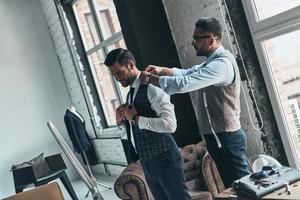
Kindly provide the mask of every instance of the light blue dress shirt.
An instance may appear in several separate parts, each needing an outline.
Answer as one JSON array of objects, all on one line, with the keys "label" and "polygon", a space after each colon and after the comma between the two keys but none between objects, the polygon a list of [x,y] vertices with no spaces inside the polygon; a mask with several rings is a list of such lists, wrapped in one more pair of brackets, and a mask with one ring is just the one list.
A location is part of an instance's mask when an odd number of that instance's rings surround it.
[{"label": "light blue dress shirt", "polygon": [[208,57],[206,61],[199,65],[196,65],[188,69],[184,69],[172,68],[173,76],[164,76],[160,77],[159,82],[160,86],[166,93],[170,94],[181,93],[185,93],[193,91],[213,85],[216,86],[225,86],[230,85],[233,81],[235,76],[234,73],[234,69],[232,64],[230,60],[223,57],[221,58],[215,58],[215,56],[221,52],[226,51],[223,46],[220,46]]}]

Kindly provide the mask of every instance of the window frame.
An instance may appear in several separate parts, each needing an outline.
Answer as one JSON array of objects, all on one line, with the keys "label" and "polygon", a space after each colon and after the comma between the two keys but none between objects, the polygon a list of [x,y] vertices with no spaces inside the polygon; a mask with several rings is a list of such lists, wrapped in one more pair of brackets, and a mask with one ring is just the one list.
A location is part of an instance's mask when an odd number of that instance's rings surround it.
[{"label": "window frame", "polygon": [[[104,26],[100,16],[102,10],[109,10],[108,6],[100,9],[96,8],[96,5],[94,4],[94,0],[86,0],[88,3],[90,11],[90,14],[94,23],[97,35],[99,39],[99,44],[95,44],[92,48],[86,49],[86,45],[85,38],[81,36],[82,31],[80,26],[78,26],[79,30],[79,36],[82,40],[85,45],[83,50],[85,53],[88,60],[89,60],[88,56],[92,54],[102,50],[103,55],[106,56],[108,53],[108,47],[114,44],[123,39],[123,36],[121,31],[115,33],[108,37],[104,37],[105,33],[102,30]],[[103,133],[107,132],[111,132],[110,129],[115,130],[113,129],[118,129],[117,126],[109,123],[109,116],[104,100],[103,96],[101,94],[101,90],[100,86],[95,79],[96,79],[97,75],[95,69],[91,67],[90,60],[87,64],[90,69],[92,77],[93,77],[95,85],[98,94],[100,105],[105,119],[105,126],[101,132]],[[115,91],[116,96],[118,100],[121,104],[125,102],[125,98],[122,95],[122,93],[115,79],[111,76],[113,87]],[[73,0],[71,4],[72,9],[75,4],[76,4],[78,0]],[[78,18],[75,11],[73,10],[75,18],[74,20],[77,22]]]},{"label": "window frame", "polygon": [[268,39],[269,39],[298,30],[300,30],[300,6],[291,9],[265,19],[260,21],[257,20],[257,17],[255,12],[253,0],[242,0],[243,5],[246,16],[249,26],[258,59],[260,65],[272,106],[280,134],[284,147],[287,158],[290,166],[299,168],[300,164],[296,154],[292,148],[292,138],[290,137],[288,125],[284,113],[283,108],[281,104],[280,98],[276,87],[268,63],[268,56],[267,58],[263,42]]}]

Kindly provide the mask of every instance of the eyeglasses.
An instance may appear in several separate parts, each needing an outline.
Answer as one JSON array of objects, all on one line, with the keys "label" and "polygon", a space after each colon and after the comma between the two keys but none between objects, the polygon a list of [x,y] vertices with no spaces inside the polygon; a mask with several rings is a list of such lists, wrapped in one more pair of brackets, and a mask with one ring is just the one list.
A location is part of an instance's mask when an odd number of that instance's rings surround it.
[{"label": "eyeglasses", "polygon": [[200,40],[201,39],[209,38],[212,36],[208,35],[203,35],[205,36],[193,36],[193,42],[196,42]]}]

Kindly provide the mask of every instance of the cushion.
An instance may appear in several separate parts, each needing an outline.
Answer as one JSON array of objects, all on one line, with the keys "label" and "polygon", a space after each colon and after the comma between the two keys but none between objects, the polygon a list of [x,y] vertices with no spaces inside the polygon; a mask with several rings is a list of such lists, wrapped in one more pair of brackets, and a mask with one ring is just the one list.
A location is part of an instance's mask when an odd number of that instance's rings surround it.
[{"label": "cushion", "polygon": [[44,158],[44,153],[41,153],[41,154],[28,161],[22,162],[24,163],[17,164],[12,166],[12,170],[15,170],[20,169],[25,167],[29,167],[31,166],[33,170],[34,174],[36,178],[37,179],[42,177],[50,172],[51,170]]},{"label": "cushion", "polygon": [[185,177],[187,182],[187,186],[189,190],[205,191],[207,188],[202,175],[202,159],[205,154],[206,150],[206,146],[204,142],[199,142],[201,143],[188,145],[181,149],[181,153],[183,160],[183,165]]}]

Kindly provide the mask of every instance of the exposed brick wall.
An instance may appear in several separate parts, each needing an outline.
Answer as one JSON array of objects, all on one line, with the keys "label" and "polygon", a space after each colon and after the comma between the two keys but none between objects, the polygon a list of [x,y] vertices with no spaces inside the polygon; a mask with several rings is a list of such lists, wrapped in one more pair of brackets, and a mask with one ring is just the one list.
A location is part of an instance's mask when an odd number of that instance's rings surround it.
[{"label": "exposed brick wall", "polygon": [[61,23],[55,6],[54,1],[45,0],[41,0],[42,8],[50,31],[52,36],[53,42],[55,46],[60,64],[61,64],[62,70],[66,83],[72,103],[79,113],[83,116],[86,121],[86,127],[87,131],[91,137],[94,137],[94,133],[92,125],[90,121],[90,116],[87,109],[87,105],[85,103],[84,95],[80,84],[80,80],[78,76],[72,59],[72,55],[69,49],[67,41],[65,37]]},{"label": "exposed brick wall", "polygon": [[86,126],[87,130],[91,137],[94,137],[94,133],[92,125],[90,121],[90,116],[88,112],[87,106],[85,102],[84,94],[81,87],[79,78],[76,71],[76,67],[73,60],[72,61],[72,56],[68,46],[68,43],[65,37],[63,29],[54,2],[55,1],[41,0],[42,7],[49,29],[51,33],[53,42],[57,51],[58,59],[61,65],[63,74],[66,82],[71,100],[73,105],[79,113],[83,116],[86,121]]},{"label": "exposed brick wall", "polygon": [[[284,163],[287,163],[278,131],[266,89],[256,56],[253,54],[254,50],[251,38],[240,2],[232,1],[227,0],[234,28],[235,28],[242,53],[246,62],[246,69],[250,76],[251,82],[244,81],[246,77],[242,77],[246,95],[241,97],[242,105],[242,115],[241,119],[243,128],[247,133],[249,140],[249,155],[261,152],[262,145],[264,152],[270,154]],[[191,41],[191,34],[195,21],[202,16],[213,16],[219,19],[223,24],[222,14],[217,0],[211,1],[203,1],[200,5],[197,0],[185,1],[176,0],[171,2],[164,1],[165,8],[174,40],[182,66],[189,66],[199,63],[201,60],[195,60],[194,52],[190,45]],[[56,30],[61,29],[57,15],[53,4],[52,9],[48,8],[54,2],[43,0],[40,1],[43,2],[47,20],[53,36],[57,40],[55,43],[61,64],[68,67],[63,67],[63,69],[70,93],[72,101],[81,113],[87,112],[85,118],[89,118],[86,105],[82,105],[83,100],[83,94],[80,90],[79,80],[76,75],[72,61],[66,44],[62,45],[65,41],[63,33]],[[250,113],[257,127],[259,124],[257,109],[253,101],[253,96],[250,92],[250,88],[254,89],[254,94],[258,101],[259,106],[264,122],[264,127],[261,131],[257,131],[252,128],[252,123],[249,118],[245,104],[244,96],[250,104]],[[233,47],[233,51],[237,56],[236,43],[233,38],[232,29],[228,22],[228,15],[225,13],[224,4],[222,4],[222,10],[225,15],[225,21],[228,31],[224,31],[224,46],[230,49]],[[110,154],[114,156],[115,152],[111,153],[110,148],[104,145],[98,156],[105,158]],[[194,101],[195,109],[198,96],[194,93],[192,97]],[[241,66],[241,74],[244,76],[244,70]],[[119,143],[115,141],[116,146]],[[117,152],[122,151],[120,148]]]},{"label": "exposed brick wall", "polygon": [[[101,28],[101,34],[97,32],[97,23],[95,23],[92,16],[92,12],[88,4],[88,1],[79,1],[74,4],[74,8],[79,25],[80,30],[85,47],[85,51],[87,51],[99,44],[105,40],[113,34],[120,31],[120,26],[118,22],[118,18],[114,10],[114,5],[112,1],[108,0],[98,0],[96,2],[95,9],[98,9],[96,13],[98,14],[99,18],[99,25]],[[104,64],[105,55],[104,54],[103,48],[102,48],[88,55],[88,56],[91,61],[91,66],[96,85],[101,102],[104,106],[103,105],[103,110],[107,119],[108,126],[116,125],[115,120],[115,111],[116,107],[120,104],[116,91],[114,87],[113,80],[110,74],[109,70]],[[116,45],[109,46],[109,49],[115,48],[121,44],[120,42],[117,42]],[[122,86],[120,89],[123,90]]]},{"label": "exposed brick wall", "polygon": [[[62,70],[73,106],[74,106],[79,113],[83,116],[86,121],[86,128],[91,138],[96,136],[90,120],[89,119],[93,116],[90,116],[88,105],[92,110],[91,112],[94,117],[94,123],[97,125],[96,130],[98,137],[102,132],[107,132],[107,135],[121,135],[122,130],[118,129],[114,129],[110,131],[103,130],[100,124],[100,118],[97,114],[97,110],[95,106],[93,106],[93,97],[88,93],[89,89],[86,83],[83,69],[78,60],[74,60],[72,59],[78,55],[71,55],[75,52],[73,48],[70,51],[70,46],[68,43],[68,39],[64,33],[62,23],[59,18],[58,11],[55,6],[54,1],[45,0],[41,0],[42,7],[52,38],[54,44],[57,52],[58,59],[61,65]],[[124,151],[119,138],[107,140],[99,138],[94,140],[96,152],[100,161],[121,163],[122,165],[126,164]],[[107,173],[112,174],[119,174],[123,168],[122,166],[114,165],[107,165],[106,168],[103,164],[99,164],[92,167],[94,173],[103,174]],[[88,101],[85,100],[85,95]]]}]

